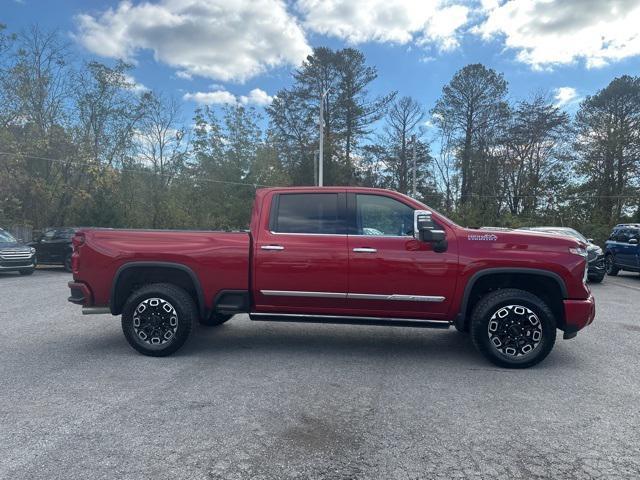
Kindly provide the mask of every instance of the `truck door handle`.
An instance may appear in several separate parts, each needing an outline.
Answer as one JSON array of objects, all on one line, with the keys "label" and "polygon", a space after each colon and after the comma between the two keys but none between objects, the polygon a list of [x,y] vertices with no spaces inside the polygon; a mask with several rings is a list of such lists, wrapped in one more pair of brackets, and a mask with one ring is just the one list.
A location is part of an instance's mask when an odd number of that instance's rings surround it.
[{"label": "truck door handle", "polygon": [[263,250],[272,250],[277,251],[284,250],[284,247],[280,245],[264,245],[260,247]]},{"label": "truck door handle", "polygon": [[355,248],[354,247],[353,252],[360,253],[376,253],[377,251],[377,249],[373,248],[359,247],[361,248]]}]

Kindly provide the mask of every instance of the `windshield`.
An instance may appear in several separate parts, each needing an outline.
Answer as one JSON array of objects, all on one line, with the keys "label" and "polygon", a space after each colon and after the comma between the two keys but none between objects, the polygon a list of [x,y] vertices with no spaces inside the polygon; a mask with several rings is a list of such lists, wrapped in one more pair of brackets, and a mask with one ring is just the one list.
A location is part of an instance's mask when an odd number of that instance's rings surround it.
[{"label": "windshield", "polygon": [[5,231],[0,231],[0,242],[12,243],[16,243],[17,242],[16,240],[12,235]]}]

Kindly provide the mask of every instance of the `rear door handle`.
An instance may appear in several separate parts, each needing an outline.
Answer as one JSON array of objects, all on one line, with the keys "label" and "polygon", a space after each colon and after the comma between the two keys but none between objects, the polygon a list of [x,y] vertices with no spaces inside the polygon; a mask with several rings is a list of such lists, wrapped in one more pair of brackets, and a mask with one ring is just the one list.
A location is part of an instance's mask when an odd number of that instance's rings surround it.
[{"label": "rear door handle", "polygon": [[361,248],[355,248],[354,247],[353,252],[360,253],[376,253],[377,251],[377,249],[373,248],[359,247]]},{"label": "rear door handle", "polygon": [[280,245],[264,245],[260,247],[263,250],[272,250],[277,251],[284,250],[284,247]]}]

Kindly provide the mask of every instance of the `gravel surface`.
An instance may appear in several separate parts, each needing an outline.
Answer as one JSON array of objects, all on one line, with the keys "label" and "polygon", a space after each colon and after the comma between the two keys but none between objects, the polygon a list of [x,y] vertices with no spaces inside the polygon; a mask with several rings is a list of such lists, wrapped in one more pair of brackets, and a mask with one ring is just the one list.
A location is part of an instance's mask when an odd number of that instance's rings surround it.
[{"label": "gravel surface", "polygon": [[640,474],[640,353],[640,275],[624,274],[592,286],[599,310],[594,324],[569,341],[560,340],[544,363],[525,371],[502,370],[486,362],[474,349],[469,339],[453,330],[263,323],[239,316],[219,328],[198,328],[186,346],[171,358],[150,358],[137,354],[123,339],[119,319],[108,315],[81,316],[80,308],[66,302],[68,274],[54,269],[38,269],[32,277],[0,273],[0,479],[308,479],[424,479],[638,478]]}]

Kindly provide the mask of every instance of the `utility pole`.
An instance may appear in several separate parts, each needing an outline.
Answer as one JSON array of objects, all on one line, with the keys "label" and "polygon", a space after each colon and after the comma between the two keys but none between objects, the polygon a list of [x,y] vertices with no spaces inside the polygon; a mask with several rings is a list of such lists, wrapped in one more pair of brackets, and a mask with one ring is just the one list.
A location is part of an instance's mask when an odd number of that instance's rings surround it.
[{"label": "utility pole", "polygon": [[314,185],[318,185],[318,162],[319,152],[318,150],[314,150],[313,161]]},{"label": "utility pole", "polygon": [[415,133],[412,137],[413,149],[412,172],[412,198],[416,198],[417,181],[416,180],[416,138]]},{"label": "utility pole", "polygon": [[324,104],[326,96],[330,89],[325,89],[321,95],[319,119],[319,149],[318,160],[319,164],[318,181],[318,186],[323,186],[323,148],[324,126]]}]

